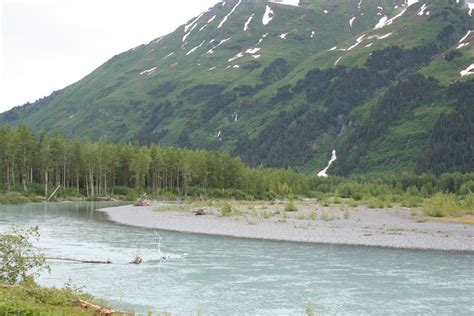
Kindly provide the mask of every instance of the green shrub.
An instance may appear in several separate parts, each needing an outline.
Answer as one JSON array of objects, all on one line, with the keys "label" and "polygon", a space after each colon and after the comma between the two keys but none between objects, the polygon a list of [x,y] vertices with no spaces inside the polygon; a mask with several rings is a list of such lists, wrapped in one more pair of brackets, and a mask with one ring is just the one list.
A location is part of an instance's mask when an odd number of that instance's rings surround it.
[{"label": "green shrub", "polygon": [[284,212],[297,212],[298,210],[298,208],[294,205],[293,201],[290,200],[285,206],[284,210],[286,211]]},{"label": "green shrub", "polygon": [[31,203],[31,200],[21,194],[17,192],[10,192],[3,195],[0,195],[0,204],[18,204]]},{"label": "green shrub", "polygon": [[423,199],[422,198],[418,196],[414,196],[404,195],[401,199],[401,206],[404,207],[412,208],[414,207],[418,207],[423,203]]},{"label": "green shrub", "polygon": [[225,202],[221,205],[220,210],[221,216],[229,216],[231,215],[233,210],[232,209],[231,205],[227,202]]},{"label": "green shrub", "polygon": [[384,202],[377,198],[376,198],[373,197],[366,201],[365,201],[367,205],[368,208],[384,208],[385,206]]},{"label": "green shrub", "polygon": [[115,186],[112,191],[114,195],[117,195],[128,196],[130,191],[133,190],[128,187],[124,186]]},{"label": "green shrub", "polygon": [[274,214],[274,213],[268,210],[263,210],[258,213],[259,217],[266,219],[267,219],[271,218]]},{"label": "green shrub", "polygon": [[449,194],[439,193],[429,199],[425,200],[424,205],[424,212],[428,215],[434,217],[443,217],[449,215],[458,215],[462,214],[462,208],[460,202],[454,194]]}]

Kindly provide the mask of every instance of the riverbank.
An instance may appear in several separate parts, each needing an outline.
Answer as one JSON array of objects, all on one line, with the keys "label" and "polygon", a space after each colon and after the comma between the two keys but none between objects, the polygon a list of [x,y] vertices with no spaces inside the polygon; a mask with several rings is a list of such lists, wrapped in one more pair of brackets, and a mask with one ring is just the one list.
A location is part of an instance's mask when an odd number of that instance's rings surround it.
[{"label": "riverbank", "polygon": [[[138,207],[129,205],[98,210],[107,213],[111,221],[127,225],[173,231],[235,237],[296,242],[384,247],[410,249],[421,249],[455,251],[474,251],[474,225],[465,223],[429,221],[415,210],[401,207],[378,209],[371,209],[364,206],[351,207],[340,205],[321,206],[314,200],[294,202],[294,212],[284,211],[289,206],[284,202],[235,202],[220,204],[189,203],[177,204],[156,201],[152,206]],[[194,214],[200,209],[207,215],[199,216]],[[227,209],[226,216],[222,216],[222,207]]]},{"label": "riverbank", "polygon": [[0,315],[94,315],[112,315],[114,311],[108,308],[104,308],[94,303],[90,303],[91,297],[86,294],[78,294],[69,289],[46,288],[35,285],[24,286],[20,285],[9,285],[0,283]]}]

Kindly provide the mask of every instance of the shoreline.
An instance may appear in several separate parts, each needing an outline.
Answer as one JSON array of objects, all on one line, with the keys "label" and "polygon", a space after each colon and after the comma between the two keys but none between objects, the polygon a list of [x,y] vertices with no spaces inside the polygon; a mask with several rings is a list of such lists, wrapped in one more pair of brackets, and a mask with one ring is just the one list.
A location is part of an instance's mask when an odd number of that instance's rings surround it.
[{"label": "shoreline", "polygon": [[[272,212],[270,216],[260,217],[252,206],[252,213],[246,213],[235,216],[219,216],[216,207],[203,207],[207,215],[197,216],[194,213],[197,208],[187,204],[182,206],[184,210],[165,210],[166,206],[175,205],[164,202],[158,202],[151,206],[139,207],[128,205],[100,209],[96,210],[107,214],[111,221],[123,225],[177,232],[250,239],[330,245],[377,247],[397,249],[426,250],[461,252],[474,252],[474,225],[455,223],[427,221],[417,222],[416,217],[410,216],[410,210],[403,208],[381,209],[370,209],[360,206],[349,211],[330,207],[323,207],[315,203],[308,202],[300,203],[298,212],[277,212],[283,205],[265,205],[259,206],[267,212]],[[321,214],[331,214],[331,219],[321,219],[324,215],[308,218],[309,210],[316,207]]]}]

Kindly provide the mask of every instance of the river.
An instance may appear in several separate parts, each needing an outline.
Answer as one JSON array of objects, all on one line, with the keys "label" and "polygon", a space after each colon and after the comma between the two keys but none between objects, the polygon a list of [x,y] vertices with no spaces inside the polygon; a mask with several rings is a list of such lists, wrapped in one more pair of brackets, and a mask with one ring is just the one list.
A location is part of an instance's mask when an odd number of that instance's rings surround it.
[{"label": "river", "polygon": [[[114,264],[104,265],[50,261],[52,272],[43,274],[38,280],[41,285],[62,287],[69,278],[75,286],[81,286],[87,292],[118,309],[140,313],[169,311],[174,315],[195,315],[199,312],[205,315],[302,315],[309,301],[315,310],[323,315],[336,314],[378,315],[383,314],[417,314],[470,315],[474,314],[474,254],[434,251],[399,250],[382,248],[316,245],[231,238],[161,231],[161,251],[171,253],[188,254],[185,259],[173,262],[146,261],[157,257],[157,238],[153,230],[118,225],[108,220],[106,215],[94,209],[118,205],[111,202],[75,202],[71,203],[43,203],[13,206],[0,206],[0,232],[12,225],[40,225],[41,239],[38,245],[46,255],[99,260],[111,260]],[[139,265],[126,264],[138,253],[145,261]]]}]

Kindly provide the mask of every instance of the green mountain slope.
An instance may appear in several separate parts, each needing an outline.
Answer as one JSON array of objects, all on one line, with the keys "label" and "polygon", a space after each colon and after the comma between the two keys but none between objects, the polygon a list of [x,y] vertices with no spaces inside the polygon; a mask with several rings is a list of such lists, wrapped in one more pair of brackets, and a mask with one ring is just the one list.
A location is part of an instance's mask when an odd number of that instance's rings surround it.
[{"label": "green mountain slope", "polygon": [[219,3],[167,35],[115,56],[82,80],[37,102],[17,107],[0,115],[0,123],[16,124],[23,123],[36,129],[57,130],[68,135],[97,139],[103,136],[114,142],[158,143],[162,145],[225,151],[240,156],[251,165],[291,167],[308,172],[323,170],[335,148],[338,157],[330,173],[385,173],[405,171],[474,171],[473,120],[460,120],[457,127],[444,126],[458,117],[472,116],[473,69],[468,69],[474,62],[474,20],[465,1],[415,0],[302,0],[297,7],[292,0],[259,1],[233,0]]}]

